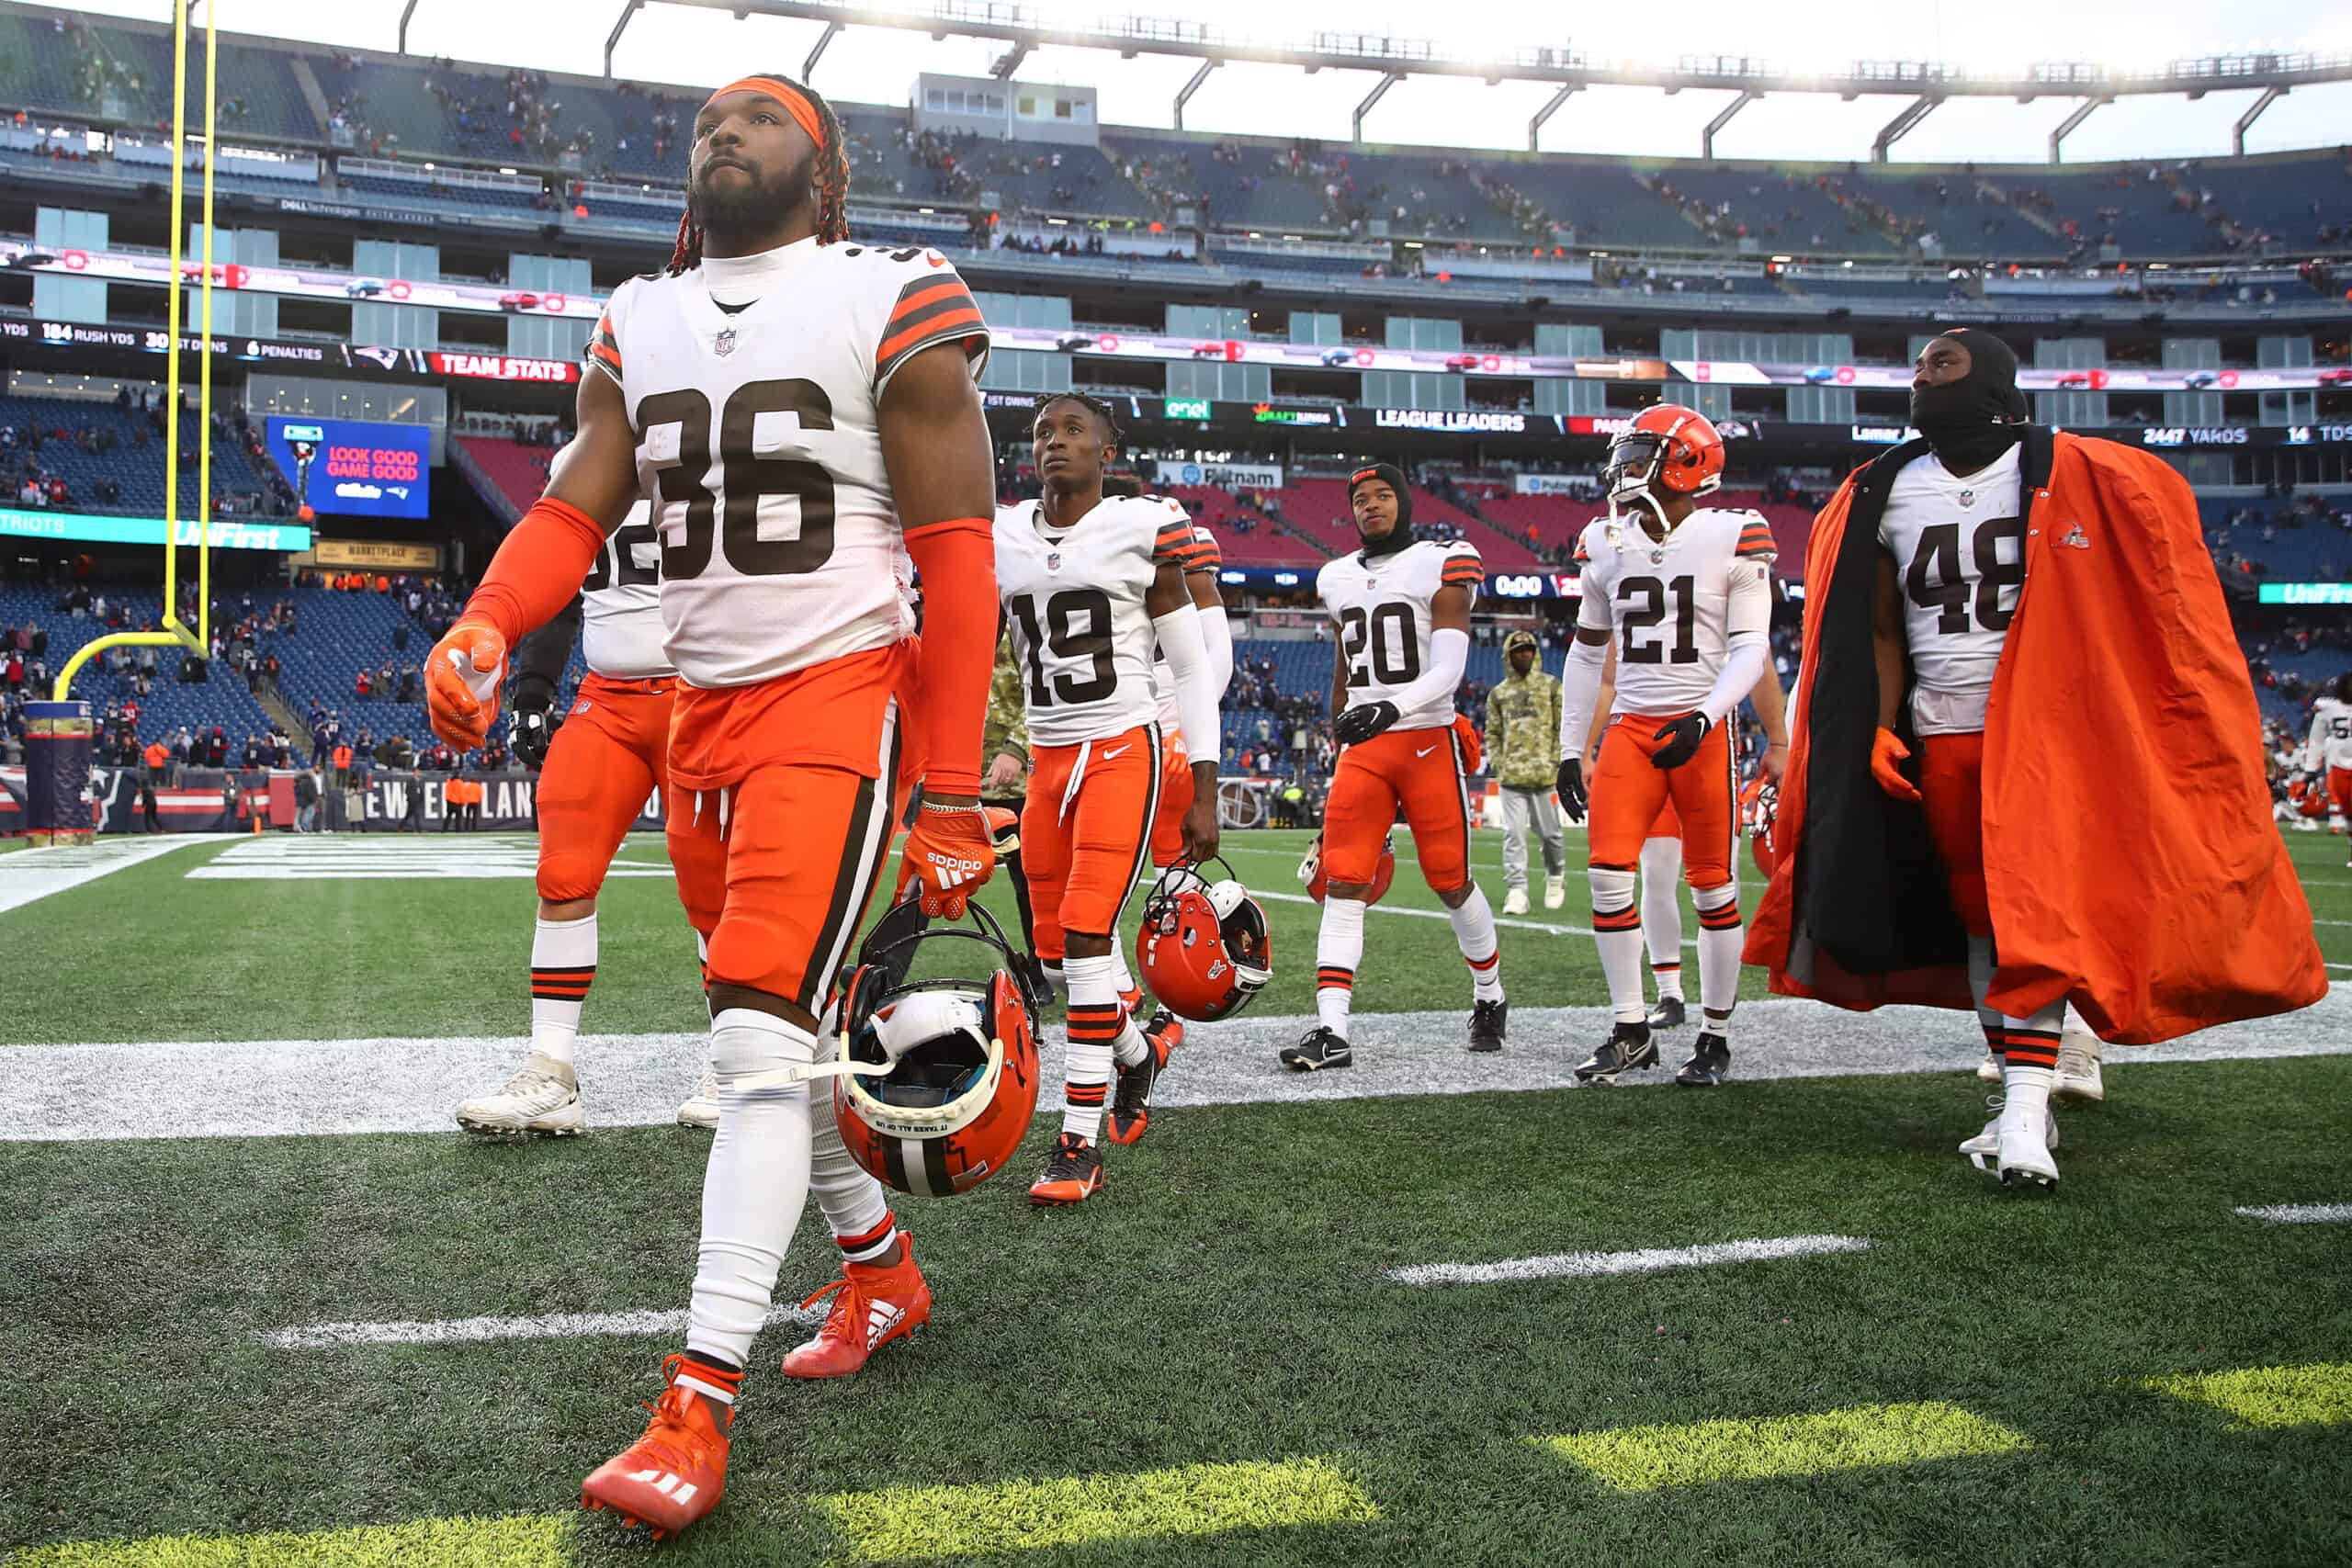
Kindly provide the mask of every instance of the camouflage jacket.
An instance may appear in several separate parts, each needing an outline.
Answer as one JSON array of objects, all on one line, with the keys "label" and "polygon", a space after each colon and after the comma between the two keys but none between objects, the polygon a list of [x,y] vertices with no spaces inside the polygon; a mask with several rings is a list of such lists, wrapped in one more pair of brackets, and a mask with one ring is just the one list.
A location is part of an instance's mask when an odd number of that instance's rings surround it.
[{"label": "camouflage jacket", "polygon": [[1553,784],[1560,756],[1558,731],[1563,708],[1560,681],[1538,668],[1524,676],[1510,674],[1488,693],[1486,713],[1485,747],[1487,771],[1501,785],[1546,789]]},{"label": "camouflage jacket", "polygon": [[1023,680],[1007,637],[1000,637],[984,726],[983,769],[1001,752],[1010,750],[1027,761],[1028,750]]}]

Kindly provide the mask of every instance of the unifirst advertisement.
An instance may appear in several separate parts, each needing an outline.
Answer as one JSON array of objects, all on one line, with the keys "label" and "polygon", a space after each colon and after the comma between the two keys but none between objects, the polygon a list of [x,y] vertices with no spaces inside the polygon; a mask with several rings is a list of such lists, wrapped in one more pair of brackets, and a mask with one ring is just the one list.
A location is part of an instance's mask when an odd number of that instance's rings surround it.
[{"label": "unifirst advertisement", "polygon": [[298,502],[318,514],[424,518],[428,510],[430,430],[424,426],[272,414],[266,422],[266,441],[270,453],[295,491]]}]

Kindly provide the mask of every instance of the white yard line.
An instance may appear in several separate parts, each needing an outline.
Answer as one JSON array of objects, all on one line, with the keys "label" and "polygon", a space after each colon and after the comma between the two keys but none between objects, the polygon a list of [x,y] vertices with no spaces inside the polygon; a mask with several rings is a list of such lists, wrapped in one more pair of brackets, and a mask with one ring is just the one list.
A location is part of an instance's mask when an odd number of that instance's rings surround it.
[{"label": "white yard line", "polygon": [[1564,1253],[1510,1259],[1487,1264],[1432,1264],[1385,1269],[1387,1279],[1411,1287],[1497,1283],[1566,1278],[1592,1278],[1860,1251],[1871,1246],[1866,1237],[1815,1235],[1744,1240],[1684,1247]]},{"label": "white yard line", "polygon": [[[453,1107],[505,1077],[528,1051],[523,1037],[463,1037],[0,1045],[0,1142],[433,1133],[456,1137]],[[1281,1068],[1274,1053],[1316,1022],[1311,1016],[1251,1015],[1193,1029],[1155,1094],[1155,1109],[1470,1093],[1577,1089],[1572,1071],[1611,1027],[1606,1007],[1514,1007],[1506,1050],[1490,1055],[1465,1054],[1467,984],[1462,1010],[1357,1014],[1351,1031],[1355,1064],[1347,1069],[1299,1075]],[[1741,1003],[1735,1026],[1731,1093],[1751,1080],[1971,1071],[1983,1057],[1982,1035],[1970,1013],[1906,1007],[1855,1014],[1805,1000],[1774,998]],[[591,1130],[669,1124],[699,1075],[708,1034],[699,1030],[666,1033],[583,1036],[577,1044],[582,1096]],[[2126,1085],[2135,1064],[2352,1054],[2352,985],[2339,985],[2309,1010],[2217,1029],[2162,1046],[2109,1050],[2107,1071]],[[1666,1039],[1660,1069],[1626,1076],[1625,1087],[1668,1084],[1687,1037]],[[1041,1045],[1046,1083],[1062,1080],[1063,1031],[1050,1026]]]},{"label": "white yard line", "polygon": [[[681,1335],[687,1326],[688,1312],[679,1309],[595,1314],[559,1314],[522,1317],[482,1316],[461,1319],[320,1323],[257,1332],[254,1337],[272,1348],[291,1350],[322,1349],[360,1345],[423,1345],[480,1343],[506,1340],[616,1337],[650,1337]],[[819,1310],[794,1305],[771,1308],[766,1324],[813,1325],[822,1319]]]},{"label": "white yard line", "polygon": [[2352,1203],[2256,1206],[2239,1206],[2233,1211],[2239,1215],[2275,1223],[2295,1224],[2352,1223]]},{"label": "white yard line", "polygon": [[190,845],[242,839],[239,835],[176,834],[101,837],[90,845],[22,850],[0,857],[0,913],[17,908]]}]

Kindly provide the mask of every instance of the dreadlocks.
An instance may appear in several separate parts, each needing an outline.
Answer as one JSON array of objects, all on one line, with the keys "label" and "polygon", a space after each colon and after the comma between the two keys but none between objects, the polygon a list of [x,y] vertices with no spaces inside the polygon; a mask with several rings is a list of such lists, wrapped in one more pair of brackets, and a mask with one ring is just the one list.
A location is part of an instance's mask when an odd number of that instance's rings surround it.
[{"label": "dreadlocks", "polygon": [[[779,73],[760,73],[746,82],[765,80],[799,95],[813,110],[818,125],[816,140],[816,189],[818,204],[814,235],[821,245],[847,240],[846,199],[849,182],[849,164],[842,132],[836,113],[820,93]],[[694,269],[701,264],[704,242],[703,227],[694,221],[691,201],[681,216],[667,273],[675,276]]]},{"label": "dreadlocks", "polygon": [[1062,401],[1075,402],[1089,410],[1102,422],[1107,434],[1105,446],[1117,446],[1121,442],[1123,434],[1108,404],[1081,391],[1069,390],[1041,394],[1033,402],[1032,424],[1052,404]]}]

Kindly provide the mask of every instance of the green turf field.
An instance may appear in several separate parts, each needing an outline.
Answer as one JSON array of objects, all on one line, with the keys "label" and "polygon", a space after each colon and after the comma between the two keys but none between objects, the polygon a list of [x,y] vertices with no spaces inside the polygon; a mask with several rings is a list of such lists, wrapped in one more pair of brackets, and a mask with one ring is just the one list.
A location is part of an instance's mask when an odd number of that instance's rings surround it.
[{"label": "green turf field", "polygon": [[[939,1300],[933,1326],[844,1385],[790,1386],[771,1369],[805,1329],[779,1322],[760,1341],[722,1509],[660,1558],[682,1563],[1909,1563],[2327,1564],[2352,1559],[2352,1231],[2239,1215],[2240,1205],[2352,1203],[2352,1055],[2152,1064],[2112,1054],[2107,1104],[2067,1113],[2062,1191],[2041,1201],[2002,1192],[1951,1152],[1983,1112],[1962,1070],[1743,1080],[1713,1094],[1551,1089],[1192,1105],[1114,1157],[1111,1190],[1078,1211],[1032,1212],[1010,1179],[953,1201],[899,1205]],[[603,1126],[580,1140],[483,1147],[449,1132],[0,1142],[0,1357],[17,1371],[1,1393],[0,1551],[24,1565],[552,1565],[650,1562],[643,1540],[572,1511],[579,1477],[635,1437],[674,1329],[451,1339],[457,1321],[673,1311],[685,1304],[706,1137],[669,1126]],[[243,840],[191,846],[0,915],[0,1040],[18,1061],[75,1043],[220,1042],[222,1071],[251,1069],[232,1042],[387,1041],[386,1096],[400,1093],[399,1040],[520,1034],[532,893],[527,876],[231,880],[190,872],[269,868]],[[645,874],[607,884],[591,1032],[693,1032],[704,1014],[659,841],[623,852]],[[1399,913],[1369,920],[1361,1012],[1459,1011],[1468,988],[1445,921]],[[1833,1237],[1835,1249],[1770,1261],[1414,1286],[1389,1270],[1750,1240]],[[1570,904],[1503,932],[1515,1010],[1600,1000],[1572,839]],[[2352,881],[2338,838],[2290,834],[2329,957],[2352,976]],[[1313,908],[1272,902],[1278,979],[1252,1013],[1310,1012]],[[1232,836],[1232,862],[1263,890],[1291,895],[1301,834]],[[832,1276],[832,1248],[811,1213],[784,1266],[784,1305]],[[279,1331],[326,1324],[444,1326],[319,1348]],[[141,1097],[137,1050],[96,1053],[111,1093]],[[524,842],[450,840],[451,857],[528,859]],[[1435,912],[1407,861],[1390,903]],[[1514,1032],[1510,1061],[1567,1049],[1532,1030]],[[1480,875],[1500,904],[1498,840],[1479,835]]]}]

